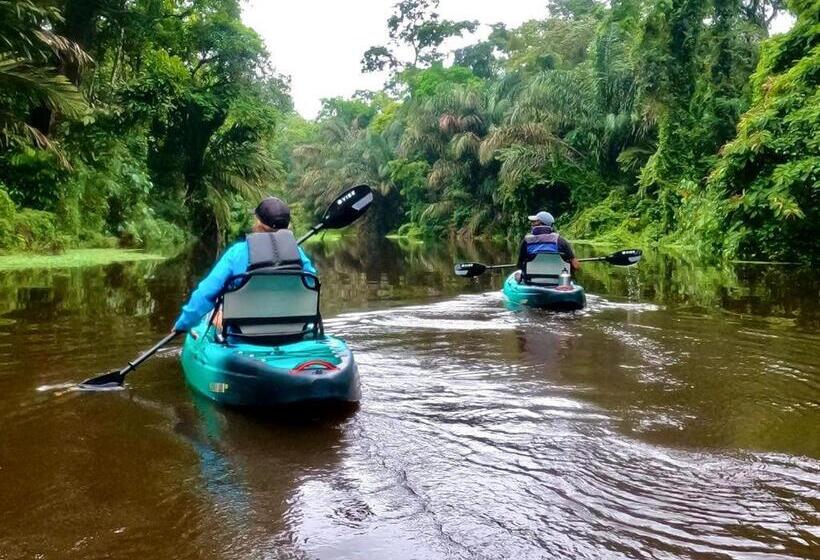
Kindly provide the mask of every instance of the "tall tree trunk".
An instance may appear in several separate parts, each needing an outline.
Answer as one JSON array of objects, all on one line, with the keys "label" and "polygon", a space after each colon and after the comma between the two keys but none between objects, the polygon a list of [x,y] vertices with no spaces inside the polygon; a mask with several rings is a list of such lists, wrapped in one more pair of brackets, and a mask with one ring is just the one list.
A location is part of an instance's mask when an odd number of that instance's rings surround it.
[{"label": "tall tree trunk", "polygon": [[[63,35],[80,45],[87,53],[94,53],[94,40],[96,36],[96,20],[102,9],[103,0],[66,0],[63,9],[64,22],[58,30]],[[79,86],[81,81],[80,67],[74,62],[70,61],[62,64],[60,69],[75,85]]]},{"label": "tall tree trunk", "polygon": [[207,186],[205,180],[205,155],[209,144],[214,134],[224,122],[227,116],[227,112],[221,111],[206,115],[202,108],[194,104],[190,104],[186,109],[186,119],[182,133],[184,158],[185,162],[183,172],[187,194],[186,198],[190,201],[191,219],[201,238],[216,239],[219,233],[215,224],[213,209],[209,207],[207,199]]},{"label": "tall tree trunk", "polygon": [[[94,46],[93,40],[96,34],[96,19],[101,9],[103,0],[66,0],[62,8],[64,19],[63,23],[57,28],[57,32],[81,46],[87,53],[91,53]],[[48,137],[55,126],[57,116],[46,104],[42,104],[31,111],[28,123]],[[58,72],[62,73],[75,85],[79,87],[81,80],[81,69],[77,61],[61,59],[57,67]]]}]

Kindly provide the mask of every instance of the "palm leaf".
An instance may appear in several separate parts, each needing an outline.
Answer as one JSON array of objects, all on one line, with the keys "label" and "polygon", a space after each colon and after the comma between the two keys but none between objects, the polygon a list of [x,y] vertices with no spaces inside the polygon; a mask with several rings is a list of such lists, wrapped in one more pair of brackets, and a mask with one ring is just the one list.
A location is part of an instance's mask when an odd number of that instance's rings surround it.
[{"label": "palm leaf", "polygon": [[88,110],[88,105],[79,90],[64,76],[51,69],[34,66],[30,62],[23,60],[0,55],[0,91],[9,96],[15,95],[23,97],[31,104],[44,103],[54,110],[71,118],[81,117]]}]

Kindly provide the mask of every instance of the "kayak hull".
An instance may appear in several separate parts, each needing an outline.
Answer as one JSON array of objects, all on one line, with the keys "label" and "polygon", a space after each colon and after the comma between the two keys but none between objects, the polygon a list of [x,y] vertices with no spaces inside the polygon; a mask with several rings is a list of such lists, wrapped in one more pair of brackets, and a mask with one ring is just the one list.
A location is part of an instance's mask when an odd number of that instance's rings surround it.
[{"label": "kayak hull", "polygon": [[304,404],[357,403],[361,395],[358,368],[351,351],[342,340],[331,336],[325,336],[273,346],[264,346],[241,343],[221,343],[214,339],[213,329],[204,337],[205,325],[192,329],[198,338],[189,333],[186,337],[182,352],[182,365],[186,381],[195,391],[214,401],[233,407],[266,408]]},{"label": "kayak hull", "polygon": [[534,308],[564,311],[580,310],[584,308],[586,304],[585,291],[580,285],[573,283],[569,290],[524,284],[519,284],[515,278],[515,274],[511,274],[506,280],[503,287],[503,293],[507,301],[515,305],[521,305]]}]

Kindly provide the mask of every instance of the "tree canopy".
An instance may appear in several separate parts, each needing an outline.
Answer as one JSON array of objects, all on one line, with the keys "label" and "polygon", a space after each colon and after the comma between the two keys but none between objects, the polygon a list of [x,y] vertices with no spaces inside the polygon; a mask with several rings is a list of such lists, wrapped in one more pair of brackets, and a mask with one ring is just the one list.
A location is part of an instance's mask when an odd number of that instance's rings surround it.
[{"label": "tree canopy", "polygon": [[[469,36],[480,27],[476,20],[452,21],[440,17],[438,0],[400,0],[386,24],[390,42],[367,49],[361,62],[364,71],[391,71],[383,91],[361,91],[352,97],[326,99],[316,121],[306,121],[294,112],[287,78],[274,71],[261,38],[241,22],[239,0],[0,0],[0,250],[52,250],[71,245],[178,243],[189,237],[226,240],[247,226],[248,210],[264,194],[286,195],[301,216],[319,213],[333,196],[352,183],[369,182],[379,194],[368,224],[377,234],[517,238],[526,226],[526,215],[545,208],[553,213],[566,237],[688,247],[709,257],[817,261],[820,114],[818,82],[820,25],[817,0],[703,0],[551,0],[542,18],[511,28],[492,22],[484,38],[450,52],[447,39]],[[769,38],[771,19],[788,8],[797,20],[792,30]]]}]

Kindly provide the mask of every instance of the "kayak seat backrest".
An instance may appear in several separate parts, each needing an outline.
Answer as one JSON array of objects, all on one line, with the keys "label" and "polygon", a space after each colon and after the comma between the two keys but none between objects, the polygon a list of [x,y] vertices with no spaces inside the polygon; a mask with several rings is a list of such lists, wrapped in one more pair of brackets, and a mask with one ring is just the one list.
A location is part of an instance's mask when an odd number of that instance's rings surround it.
[{"label": "kayak seat backrest", "polygon": [[568,273],[570,265],[564,261],[560,254],[554,253],[542,253],[536,255],[534,259],[526,264],[526,272],[524,277],[525,283],[538,285],[551,286],[557,286],[560,281],[560,275],[565,269]]},{"label": "kayak seat backrest", "polygon": [[320,283],[315,275],[297,270],[277,268],[269,268],[250,272],[242,276],[240,286],[223,294],[223,329],[225,335],[241,338],[266,339],[282,337],[303,337],[309,334],[317,335],[322,329],[322,322],[319,309],[320,293]]}]

